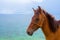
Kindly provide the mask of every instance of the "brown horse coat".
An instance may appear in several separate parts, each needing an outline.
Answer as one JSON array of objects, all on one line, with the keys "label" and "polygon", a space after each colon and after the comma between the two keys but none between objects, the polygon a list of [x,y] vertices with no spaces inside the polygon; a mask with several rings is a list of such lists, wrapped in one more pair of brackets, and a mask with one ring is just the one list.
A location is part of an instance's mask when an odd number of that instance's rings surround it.
[{"label": "brown horse coat", "polygon": [[[54,19],[52,16],[43,10],[46,16],[49,23],[49,25],[47,26],[46,31],[45,31],[42,29],[45,33],[46,40],[60,40],[60,20],[58,21]],[[49,27],[49,31],[47,32],[47,29]],[[49,31],[51,31],[49,32]]]},{"label": "brown horse coat", "polygon": [[38,28],[41,28],[45,36],[46,40],[60,40],[60,20],[58,21],[53,18],[55,17],[51,17],[53,16],[49,14],[49,13],[42,9],[41,8],[39,5],[37,10],[33,9],[34,11],[34,16],[33,16],[30,24],[27,30],[27,34],[32,35],[34,31],[35,32]]}]

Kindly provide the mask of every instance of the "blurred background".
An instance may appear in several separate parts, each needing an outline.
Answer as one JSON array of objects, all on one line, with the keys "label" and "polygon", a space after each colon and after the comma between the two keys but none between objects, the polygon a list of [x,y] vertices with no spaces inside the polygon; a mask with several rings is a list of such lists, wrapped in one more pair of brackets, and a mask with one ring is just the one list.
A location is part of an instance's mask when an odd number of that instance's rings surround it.
[{"label": "blurred background", "polygon": [[56,20],[59,20],[60,18],[60,0],[0,0],[0,40],[45,40],[45,37],[41,29],[39,29],[32,35],[34,36],[31,36],[27,35],[26,30],[29,25],[31,21],[31,19],[34,14],[32,8],[36,8],[35,9],[39,6],[41,6],[41,8],[42,8],[55,17]]}]

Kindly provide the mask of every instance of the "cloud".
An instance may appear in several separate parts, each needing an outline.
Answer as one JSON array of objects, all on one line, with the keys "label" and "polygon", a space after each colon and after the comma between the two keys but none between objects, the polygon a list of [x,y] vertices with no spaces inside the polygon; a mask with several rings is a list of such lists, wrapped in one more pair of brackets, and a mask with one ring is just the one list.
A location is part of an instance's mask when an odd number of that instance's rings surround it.
[{"label": "cloud", "polygon": [[32,0],[33,2],[42,3],[44,1],[42,0]]},{"label": "cloud", "polygon": [[[38,3],[42,2],[43,0],[0,0],[0,14],[13,14],[17,12],[17,13],[23,11],[22,13],[26,11],[28,11],[28,12],[25,13],[28,14],[29,12],[28,10],[30,6],[29,5],[32,5],[34,1],[36,3],[37,2]],[[27,7],[26,6],[27,6]],[[28,6],[29,6],[29,7]],[[13,9],[13,10],[12,10]],[[31,11],[30,12],[31,12]]]},{"label": "cloud", "polygon": [[15,12],[15,10],[7,9],[2,9],[1,11],[0,9],[0,14],[14,14]]},{"label": "cloud", "polygon": [[39,2],[40,3],[44,1],[42,0],[2,0],[2,2],[10,3],[14,3],[25,4],[33,2]]},{"label": "cloud", "polygon": [[25,10],[25,12],[23,11],[18,10],[6,9],[2,9],[1,11],[0,9],[0,14],[31,14],[32,12],[28,10]]},{"label": "cloud", "polygon": [[31,0],[4,0],[3,2],[9,3],[13,3],[24,4],[31,3]]}]

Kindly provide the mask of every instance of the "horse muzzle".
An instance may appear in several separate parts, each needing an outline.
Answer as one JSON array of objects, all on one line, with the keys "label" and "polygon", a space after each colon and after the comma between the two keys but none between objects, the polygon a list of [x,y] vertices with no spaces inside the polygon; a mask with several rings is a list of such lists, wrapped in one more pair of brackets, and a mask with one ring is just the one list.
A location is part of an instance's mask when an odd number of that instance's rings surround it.
[{"label": "horse muzzle", "polygon": [[31,36],[33,35],[33,32],[31,32],[27,31],[27,34]]}]

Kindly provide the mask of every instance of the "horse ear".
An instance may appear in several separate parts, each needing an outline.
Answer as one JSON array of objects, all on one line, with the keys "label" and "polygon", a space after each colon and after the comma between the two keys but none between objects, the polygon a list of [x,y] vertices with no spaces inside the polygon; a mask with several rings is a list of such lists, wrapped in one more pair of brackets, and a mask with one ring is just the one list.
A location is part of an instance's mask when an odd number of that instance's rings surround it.
[{"label": "horse ear", "polygon": [[32,8],[34,12],[37,11],[33,8]]},{"label": "horse ear", "polygon": [[41,7],[39,6],[38,5],[38,10],[41,11]]},{"label": "horse ear", "polygon": [[38,6],[38,10],[40,13],[41,15],[42,11],[42,10],[40,6]]}]

